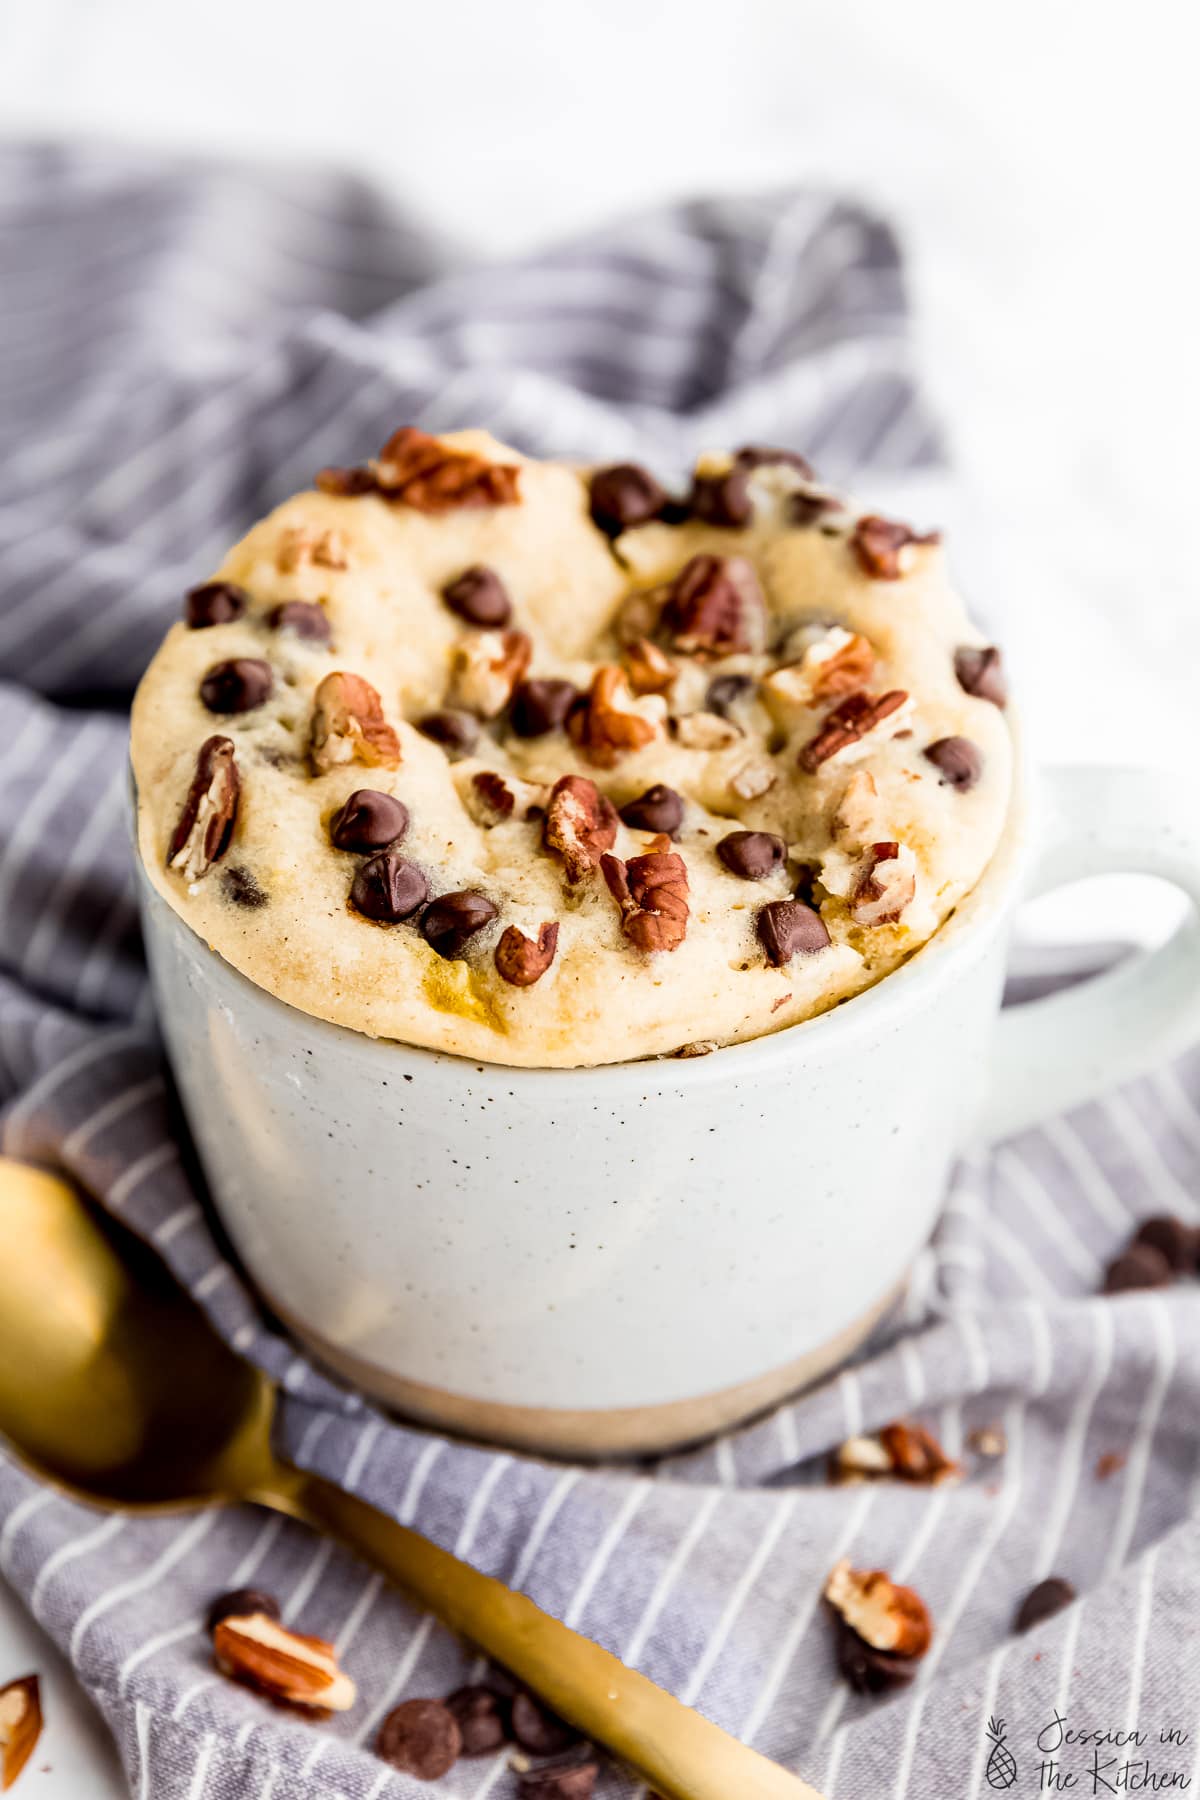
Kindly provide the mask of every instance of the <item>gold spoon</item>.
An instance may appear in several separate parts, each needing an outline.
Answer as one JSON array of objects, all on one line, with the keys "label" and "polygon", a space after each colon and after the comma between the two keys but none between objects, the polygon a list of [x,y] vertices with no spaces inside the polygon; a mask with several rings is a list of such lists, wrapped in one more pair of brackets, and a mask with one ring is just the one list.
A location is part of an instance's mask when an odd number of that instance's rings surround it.
[{"label": "gold spoon", "polygon": [[269,1441],[276,1392],[264,1375],[230,1351],[144,1245],[43,1171],[0,1158],[0,1432],[31,1468],[96,1507],[177,1509],[247,1501],[284,1512],[334,1536],[375,1563],[417,1603],[474,1644],[670,1800],[821,1800],[812,1787],[749,1748],[532,1602],[320,1478],[294,1470],[277,1459]]}]

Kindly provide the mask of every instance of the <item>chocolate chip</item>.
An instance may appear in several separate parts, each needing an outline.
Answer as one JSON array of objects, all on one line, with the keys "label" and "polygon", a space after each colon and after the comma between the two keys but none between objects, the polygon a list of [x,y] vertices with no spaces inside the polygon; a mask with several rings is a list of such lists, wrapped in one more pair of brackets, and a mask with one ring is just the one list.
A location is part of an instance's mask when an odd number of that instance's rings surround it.
[{"label": "chocolate chip", "polygon": [[655,478],[644,468],[635,464],[618,464],[596,470],[590,480],[590,511],[593,522],[609,536],[615,536],[626,530],[655,518],[667,501],[667,495]]},{"label": "chocolate chip", "polygon": [[692,517],[706,524],[724,528],[740,528],[749,524],[753,517],[753,504],[749,491],[749,469],[735,465],[727,473],[717,476],[695,476],[689,499],[689,509]]},{"label": "chocolate chip", "polygon": [[399,1705],[385,1717],[375,1743],[376,1754],[396,1769],[425,1781],[438,1780],[452,1768],[462,1750],[462,1738],[458,1722],[446,1703],[428,1699],[413,1699]]},{"label": "chocolate chip", "polygon": [[268,624],[276,631],[287,631],[304,640],[326,644],[331,641],[331,626],[325,610],[319,603],[296,600],[283,602],[271,609],[267,616]]},{"label": "chocolate chip", "polygon": [[250,910],[256,910],[268,904],[268,895],[261,887],[252,873],[243,866],[231,866],[223,872],[221,878],[221,887],[224,894],[232,903]]},{"label": "chocolate chip", "polygon": [[1015,1631],[1024,1632],[1060,1612],[1074,1601],[1076,1593],[1071,1583],[1063,1578],[1051,1576],[1038,1583],[1026,1596],[1018,1608],[1014,1622]]},{"label": "chocolate chip", "polygon": [[269,664],[259,659],[238,658],[215,664],[207,671],[200,684],[200,696],[205,707],[212,713],[224,715],[245,713],[263,704],[272,693],[273,675]]},{"label": "chocolate chip", "polygon": [[1129,1246],[1110,1263],[1105,1274],[1102,1292],[1109,1295],[1132,1290],[1155,1289],[1169,1285],[1172,1279],[1171,1265],[1161,1250],[1149,1244],[1135,1242]]},{"label": "chocolate chip", "polygon": [[544,1756],[557,1756],[580,1743],[578,1732],[543,1706],[527,1692],[519,1691],[512,1700],[512,1734],[518,1744],[533,1755]]},{"label": "chocolate chip", "polygon": [[1172,1215],[1157,1215],[1142,1221],[1134,1235],[1133,1244],[1150,1246],[1161,1252],[1175,1273],[1189,1273],[1195,1268],[1200,1234],[1185,1221]]},{"label": "chocolate chip", "polygon": [[936,741],[925,748],[923,754],[941,773],[941,785],[948,785],[960,792],[967,792],[977,785],[983,770],[982,753],[972,741],[960,736],[951,736]]},{"label": "chocolate chip", "polygon": [[752,690],[756,684],[753,677],[743,674],[726,674],[715,678],[708,686],[705,699],[706,710],[716,713],[720,717],[727,717],[729,708]]},{"label": "chocolate chip", "polygon": [[468,754],[474,749],[479,737],[479,722],[472,713],[456,709],[443,709],[426,715],[417,721],[417,729],[424,735],[441,745],[452,760]]},{"label": "chocolate chip", "polygon": [[492,901],[478,891],[464,890],[440,896],[426,910],[421,923],[422,934],[433,949],[445,959],[452,960],[461,957],[468,939],[496,918],[498,910]]},{"label": "chocolate chip", "polygon": [[500,627],[508,624],[512,611],[512,604],[502,580],[494,570],[484,565],[472,565],[442,589],[442,597],[449,609],[468,623],[482,627]]},{"label": "chocolate chip", "polygon": [[790,521],[793,525],[804,527],[812,525],[829,513],[845,511],[844,504],[833,496],[799,493],[789,496],[788,509]]},{"label": "chocolate chip", "polygon": [[968,694],[991,702],[1001,708],[1007,701],[1007,687],[1000,650],[996,647],[961,646],[956,650],[954,658],[955,673],[960,685]]},{"label": "chocolate chip", "polygon": [[836,1627],[836,1655],[839,1672],[855,1692],[862,1694],[879,1694],[912,1681],[921,1659],[878,1650],[869,1644],[840,1617]]},{"label": "chocolate chip", "polygon": [[394,923],[410,918],[428,899],[428,883],[423,871],[419,867],[393,851],[383,851],[362,864],[355,875],[350,892],[350,905],[360,914],[378,923]]},{"label": "chocolate chip", "polygon": [[735,453],[734,462],[745,469],[755,469],[762,466],[785,466],[795,470],[808,480],[815,480],[815,472],[807,460],[794,451],[781,448],[762,446],[744,446]]},{"label": "chocolate chip", "polygon": [[513,694],[510,713],[510,722],[516,735],[523,738],[535,738],[563,728],[569,711],[580,695],[575,683],[562,679],[544,678],[527,680],[518,684]]},{"label": "chocolate chip", "polygon": [[815,897],[815,885],[819,877],[820,869],[818,864],[805,862],[796,865],[798,871],[793,893],[794,897],[813,909],[817,910],[817,901]]},{"label": "chocolate chip", "polygon": [[233,583],[217,581],[193,587],[185,596],[184,619],[190,629],[201,629],[234,621],[243,616],[249,603],[249,596],[245,590]]},{"label": "chocolate chip", "polygon": [[332,817],[329,824],[330,839],[336,848],[350,852],[368,852],[381,849],[400,840],[408,829],[409,815],[407,807],[393,795],[373,790],[355,790]]},{"label": "chocolate chip", "polygon": [[684,804],[681,796],[666,784],[656,783],[619,810],[619,816],[626,825],[634,829],[675,836],[684,818]]},{"label": "chocolate chip", "polygon": [[493,1752],[509,1741],[509,1697],[483,1684],[463,1686],[450,1695],[445,1704],[458,1724],[461,1737],[461,1755],[478,1756]]},{"label": "chocolate chip", "polygon": [[787,963],[793,956],[815,954],[828,946],[831,940],[819,913],[799,900],[771,901],[759,909],[756,919],[756,930],[769,962],[778,967]]},{"label": "chocolate chip", "polygon": [[573,1760],[569,1762],[545,1765],[525,1772],[519,1777],[518,1800],[591,1800],[599,1771],[597,1762]]},{"label": "chocolate chip", "polygon": [[729,871],[741,879],[758,881],[764,879],[780,867],[786,856],[786,846],[783,840],[773,834],[759,831],[741,830],[726,835],[716,846],[718,856]]},{"label": "chocolate chip", "polygon": [[280,1620],[281,1610],[278,1601],[269,1593],[251,1588],[241,1588],[226,1593],[213,1600],[206,1615],[206,1629],[211,1634],[219,1623],[228,1618],[248,1617],[258,1613],[276,1621]]}]

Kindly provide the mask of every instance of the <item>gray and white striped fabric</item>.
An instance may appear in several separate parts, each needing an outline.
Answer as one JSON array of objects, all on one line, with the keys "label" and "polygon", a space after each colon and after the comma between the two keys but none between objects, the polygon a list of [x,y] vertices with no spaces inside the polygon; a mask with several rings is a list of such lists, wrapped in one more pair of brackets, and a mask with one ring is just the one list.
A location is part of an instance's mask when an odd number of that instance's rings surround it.
[{"label": "gray and white striped fabric", "polygon": [[[0,153],[4,272],[0,304],[0,1081],[4,1151],[67,1171],[156,1246],[232,1343],[281,1381],[286,1451],[533,1597],[839,1800],[976,1796],[986,1790],[989,1715],[1006,1720],[1021,1793],[1038,1792],[1036,1736],[1056,1708],[1081,1727],[1151,1731],[1154,1768],[1200,1780],[1200,1302],[1195,1289],[1095,1299],[1101,1265],[1147,1212],[1198,1213],[1200,1055],[961,1168],[901,1313],[851,1369],[745,1431],[658,1465],[582,1471],[473,1448],[391,1422],[329,1381],[268,1326],[216,1243],[178,1141],[140,958],[123,809],[124,704],[181,595],[250,521],[325,464],[360,460],[409,418],[437,430],[482,420],[526,449],[607,458],[638,453],[669,474],[705,444],[757,440],[800,444],[837,480],[936,466],[939,439],[912,380],[898,252],[888,228],[862,210],[813,191],[683,206],[507,266],[470,270],[362,186],[325,174],[166,164],[106,149],[9,148]],[[473,1666],[464,1649],[331,1543],[247,1508],[178,1520],[96,1515],[48,1490],[0,1455],[0,1570],[66,1651],[115,1732],[134,1792],[151,1800],[393,1800],[428,1792],[370,1756],[377,1723],[401,1696],[447,1693]],[[354,1713],[319,1729],[285,1718],[213,1674],[200,1614],[213,1592],[250,1582],[279,1594],[287,1618],[334,1640],[363,1697]],[[839,1554],[913,1582],[933,1609],[938,1635],[915,1688],[885,1703],[858,1699],[837,1681],[817,1594]],[[829,1488],[823,1458],[844,1436],[906,1414],[925,1417],[954,1454],[977,1426],[1000,1425],[1008,1450],[955,1489]],[[1075,1582],[1081,1602],[1024,1638],[1009,1635],[1016,1601],[1052,1570]],[[458,1765],[441,1790],[462,1800],[505,1799],[516,1785],[503,1757]],[[639,1791],[610,1772],[604,1800]]]}]

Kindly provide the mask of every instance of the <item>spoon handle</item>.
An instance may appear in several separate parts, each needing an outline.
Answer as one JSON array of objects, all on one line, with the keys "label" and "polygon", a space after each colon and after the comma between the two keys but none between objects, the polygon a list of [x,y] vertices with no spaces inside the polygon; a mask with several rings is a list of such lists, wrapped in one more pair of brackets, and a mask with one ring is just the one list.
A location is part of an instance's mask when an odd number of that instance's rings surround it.
[{"label": "spoon handle", "polygon": [[287,1492],[286,1508],[370,1559],[417,1602],[512,1673],[565,1718],[636,1771],[666,1800],[822,1800],[814,1788],[743,1744],[587,1638],[542,1611],[528,1597],[512,1591],[371,1506],[316,1477],[302,1476]]}]

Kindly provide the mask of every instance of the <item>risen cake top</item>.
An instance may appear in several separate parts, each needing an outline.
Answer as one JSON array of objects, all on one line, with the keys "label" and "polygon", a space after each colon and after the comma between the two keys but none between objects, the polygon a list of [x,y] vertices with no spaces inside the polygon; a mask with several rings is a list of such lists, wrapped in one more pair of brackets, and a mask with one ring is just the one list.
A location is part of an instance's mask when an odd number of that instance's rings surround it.
[{"label": "risen cake top", "polygon": [[528,460],[477,431],[435,439],[407,429],[363,470],[331,470],[256,526],[186,605],[144,677],[132,712],[141,855],[155,887],[199,935],[251,980],[304,1011],[370,1034],[516,1066],[594,1064],[704,1048],[777,1030],[823,1011],[891,972],[935,931],[982,874],[1003,826],[1013,765],[998,655],[969,627],[935,541],[839,501],[789,452],[757,449],[702,459],[688,497],[674,501],[640,468],[589,470]]}]

